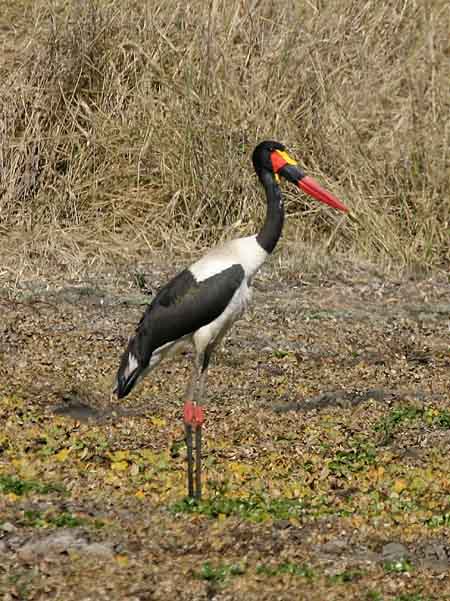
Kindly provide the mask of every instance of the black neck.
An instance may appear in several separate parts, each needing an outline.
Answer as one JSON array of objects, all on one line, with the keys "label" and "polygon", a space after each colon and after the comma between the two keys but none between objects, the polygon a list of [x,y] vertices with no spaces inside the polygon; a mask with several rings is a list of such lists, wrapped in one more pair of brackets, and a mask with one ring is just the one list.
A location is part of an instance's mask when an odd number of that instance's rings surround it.
[{"label": "black neck", "polygon": [[275,180],[274,175],[267,171],[265,171],[258,175],[265,190],[267,199],[267,208],[265,221],[263,226],[256,239],[259,244],[267,253],[271,253],[275,247],[281,234],[284,221],[284,209],[282,196],[280,188]]}]

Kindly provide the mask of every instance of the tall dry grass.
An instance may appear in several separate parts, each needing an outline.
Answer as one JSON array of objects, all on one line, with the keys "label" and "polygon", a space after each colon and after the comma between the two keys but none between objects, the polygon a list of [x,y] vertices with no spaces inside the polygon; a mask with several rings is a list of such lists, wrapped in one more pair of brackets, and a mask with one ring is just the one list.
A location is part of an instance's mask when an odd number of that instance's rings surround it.
[{"label": "tall dry grass", "polygon": [[308,171],[351,205],[358,221],[344,219],[288,190],[287,207],[290,214],[286,236],[303,248],[317,247],[397,266],[443,267],[449,264],[450,180],[450,5],[447,0],[358,0],[292,2],[288,0],[133,1],[105,0],[5,1],[0,28],[0,239],[10,255],[15,252],[67,262],[74,256],[123,258],[157,249],[182,251],[229,236],[254,231],[265,209],[248,159],[255,144],[266,136],[284,141]]}]

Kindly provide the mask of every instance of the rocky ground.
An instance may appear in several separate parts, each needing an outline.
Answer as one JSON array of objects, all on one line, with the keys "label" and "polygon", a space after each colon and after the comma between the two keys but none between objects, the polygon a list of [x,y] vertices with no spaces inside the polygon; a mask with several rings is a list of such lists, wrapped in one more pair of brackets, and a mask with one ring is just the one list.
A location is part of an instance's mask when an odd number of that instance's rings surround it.
[{"label": "rocky ground", "polygon": [[185,449],[182,438],[181,398],[190,368],[190,354],[164,364],[121,404],[109,397],[120,354],[152,291],[167,278],[164,269],[133,274],[97,275],[84,281],[33,280],[4,284],[0,295],[0,590],[5,600],[201,600],[323,600],[424,601],[450,599],[450,283],[443,277],[415,280],[387,278],[364,272],[302,279],[294,271],[273,277],[270,266],[255,283],[255,301],[247,317],[236,325],[210,370],[205,428],[204,499],[197,504],[185,500]]}]

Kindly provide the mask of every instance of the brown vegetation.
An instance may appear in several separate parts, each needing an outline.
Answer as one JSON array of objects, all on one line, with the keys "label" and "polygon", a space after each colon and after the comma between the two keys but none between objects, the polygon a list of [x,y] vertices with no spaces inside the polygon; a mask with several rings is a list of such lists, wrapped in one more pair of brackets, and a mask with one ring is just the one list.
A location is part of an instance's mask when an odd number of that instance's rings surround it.
[{"label": "brown vegetation", "polygon": [[347,202],[358,217],[358,225],[288,193],[289,225],[287,236],[309,246],[316,243],[399,266],[444,266],[449,260],[450,181],[449,127],[450,91],[449,3],[445,0],[427,2],[388,0],[295,3],[269,0],[126,2],[107,0],[34,2],[9,0],[3,3],[0,27],[0,227],[4,250],[30,257],[32,253],[65,263],[78,252],[98,257],[125,254],[127,249],[178,250],[241,232],[252,232],[264,211],[248,158],[255,143],[268,136],[284,141],[307,169]]}]

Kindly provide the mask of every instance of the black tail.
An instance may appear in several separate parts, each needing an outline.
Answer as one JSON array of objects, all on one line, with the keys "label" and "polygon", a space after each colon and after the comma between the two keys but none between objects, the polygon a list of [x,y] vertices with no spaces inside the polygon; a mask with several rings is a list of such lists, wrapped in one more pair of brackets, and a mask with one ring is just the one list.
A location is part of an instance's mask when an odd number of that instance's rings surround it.
[{"label": "black tail", "polygon": [[148,364],[148,359],[143,366],[141,359],[141,354],[139,351],[137,337],[133,337],[130,341],[126,350],[122,356],[119,368],[117,373],[116,384],[114,391],[119,399],[123,398],[128,395],[144,372]]}]

